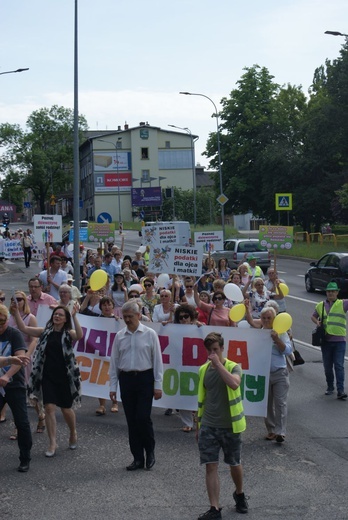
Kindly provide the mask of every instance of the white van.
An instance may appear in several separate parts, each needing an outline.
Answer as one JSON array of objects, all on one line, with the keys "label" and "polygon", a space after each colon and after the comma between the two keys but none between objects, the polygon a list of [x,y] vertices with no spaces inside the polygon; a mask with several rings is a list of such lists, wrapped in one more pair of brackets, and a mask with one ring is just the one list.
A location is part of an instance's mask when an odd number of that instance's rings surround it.
[{"label": "white van", "polygon": [[[82,228],[88,228],[88,226],[89,222],[85,220],[83,220],[79,222],[79,227]],[[74,226],[74,221],[72,221],[74,220],[70,221],[70,227],[73,228]]]}]

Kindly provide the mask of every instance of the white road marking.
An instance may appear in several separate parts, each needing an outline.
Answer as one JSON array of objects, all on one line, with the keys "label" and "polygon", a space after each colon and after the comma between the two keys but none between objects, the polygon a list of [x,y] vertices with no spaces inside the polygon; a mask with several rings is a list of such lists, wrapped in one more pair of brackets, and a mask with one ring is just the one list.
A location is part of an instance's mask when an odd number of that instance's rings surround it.
[{"label": "white road marking", "polygon": [[286,298],[290,298],[301,301],[313,304],[317,305],[316,304],[319,302],[315,301],[306,299],[290,295],[287,295]]}]

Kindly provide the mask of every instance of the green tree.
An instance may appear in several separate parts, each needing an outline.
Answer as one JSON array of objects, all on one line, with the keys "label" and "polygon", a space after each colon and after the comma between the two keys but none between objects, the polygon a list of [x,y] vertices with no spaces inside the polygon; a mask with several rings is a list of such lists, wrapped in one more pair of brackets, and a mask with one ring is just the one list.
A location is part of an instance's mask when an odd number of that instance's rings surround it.
[{"label": "green tree", "polygon": [[[29,117],[26,124],[26,130],[22,130],[19,126],[6,124],[0,125],[0,144],[6,148],[0,159],[0,172],[5,178],[2,185],[19,184],[24,188],[31,189],[33,193],[35,201],[39,204],[41,213],[45,211],[45,203],[51,194],[58,196],[62,192],[66,192],[71,185],[73,176],[73,110],[56,106],[49,108],[43,108],[32,113]],[[85,117],[80,115],[79,120],[80,137],[82,141],[84,131],[88,129]]]}]

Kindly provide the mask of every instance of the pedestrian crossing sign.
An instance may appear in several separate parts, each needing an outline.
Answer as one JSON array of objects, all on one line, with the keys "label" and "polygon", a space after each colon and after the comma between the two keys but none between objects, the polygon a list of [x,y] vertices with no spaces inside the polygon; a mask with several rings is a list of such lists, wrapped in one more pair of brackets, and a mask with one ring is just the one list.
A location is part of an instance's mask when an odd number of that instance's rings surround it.
[{"label": "pedestrian crossing sign", "polygon": [[275,196],[275,202],[276,210],[285,210],[289,211],[292,210],[292,193],[276,193]]}]

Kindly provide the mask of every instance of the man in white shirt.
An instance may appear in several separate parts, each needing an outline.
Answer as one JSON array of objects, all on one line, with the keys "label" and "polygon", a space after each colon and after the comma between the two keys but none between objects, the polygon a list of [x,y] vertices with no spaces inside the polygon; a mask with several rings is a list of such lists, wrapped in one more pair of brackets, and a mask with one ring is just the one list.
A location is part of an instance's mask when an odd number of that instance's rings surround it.
[{"label": "man in white shirt", "polygon": [[114,340],[110,362],[110,399],[115,402],[118,381],[120,385],[121,396],[128,426],[130,449],[134,458],[133,462],[125,469],[132,471],[146,467],[147,471],[151,469],[155,463],[155,456],[154,452],[155,444],[154,432],[151,417],[152,399],[159,400],[162,396],[162,388],[163,368],[161,350],[157,334],[151,329],[143,325],[140,321],[141,315],[137,303],[130,301],[123,304],[122,313],[126,326],[118,332]]},{"label": "man in white shirt", "polygon": [[42,271],[39,275],[39,279],[42,281],[44,288],[44,292],[48,293],[52,296],[57,300],[60,300],[58,290],[60,285],[67,282],[67,273],[61,269],[61,257],[54,255],[52,255],[49,260],[49,270]]}]

